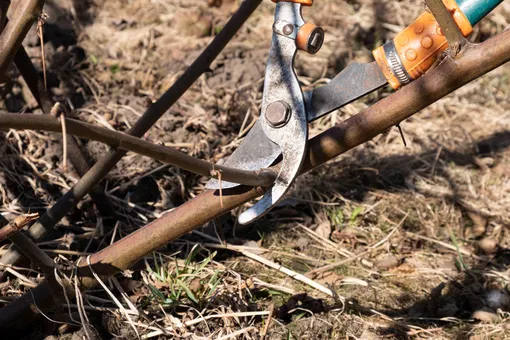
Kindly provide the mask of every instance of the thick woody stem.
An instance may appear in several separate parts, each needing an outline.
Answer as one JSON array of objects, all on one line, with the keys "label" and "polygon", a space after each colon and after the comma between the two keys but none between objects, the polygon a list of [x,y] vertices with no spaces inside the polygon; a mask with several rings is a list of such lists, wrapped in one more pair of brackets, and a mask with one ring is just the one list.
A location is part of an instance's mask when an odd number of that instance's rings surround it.
[{"label": "thick woody stem", "polygon": [[53,269],[54,265],[52,259],[38,247],[35,243],[20,232],[22,228],[23,228],[38,218],[37,212],[32,214],[26,214],[18,216],[12,221],[8,222],[2,217],[1,223],[6,225],[0,229],[0,242],[8,238],[22,251],[33,264],[41,269],[47,277],[53,275]]}]

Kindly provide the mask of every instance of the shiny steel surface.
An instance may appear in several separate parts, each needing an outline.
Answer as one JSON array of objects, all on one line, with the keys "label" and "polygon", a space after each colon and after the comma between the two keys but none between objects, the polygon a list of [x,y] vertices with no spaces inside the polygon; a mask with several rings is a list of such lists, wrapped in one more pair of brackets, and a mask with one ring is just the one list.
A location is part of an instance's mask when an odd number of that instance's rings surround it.
[{"label": "shiny steel surface", "polygon": [[[294,181],[298,174],[304,159],[308,137],[308,123],[302,91],[294,70],[294,61],[297,50],[295,40],[278,34],[274,32],[269,59],[267,65],[261,116],[259,120],[262,129],[267,137],[280,147],[283,158],[280,171],[272,187],[268,190],[260,201],[240,215],[238,220],[242,224],[248,224],[261,217],[273,207],[279,203]],[[280,2],[276,6],[275,21],[289,21],[298,27],[303,25],[304,21],[301,16],[301,5],[296,3]],[[268,108],[274,106],[276,102],[284,102],[289,106],[290,116],[287,123],[280,127],[273,127],[267,119]]]}]

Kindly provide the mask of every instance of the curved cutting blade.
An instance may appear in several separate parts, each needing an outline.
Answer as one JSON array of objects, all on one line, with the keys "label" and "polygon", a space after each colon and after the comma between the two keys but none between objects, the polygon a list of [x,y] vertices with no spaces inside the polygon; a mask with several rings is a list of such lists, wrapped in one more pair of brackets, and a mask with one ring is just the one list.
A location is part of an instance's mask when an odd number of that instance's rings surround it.
[{"label": "curved cutting blade", "polygon": [[[261,217],[282,200],[283,196],[287,192],[297,176],[303,162],[308,138],[308,127],[303,94],[294,70],[294,61],[297,50],[295,41],[287,37],[274,33],[269,59],[267,65],[261,116],[259,121],[262,129],[266,136],[280,147],[283,157],[281,168],[272,188],[266,192],[262,199],[239,216],[239,223],[248,224]],[[304,24],[301,14],[301,4],[285,2],[279,2],[276,9],[275,22],[282,21],[291,22],[297,27]],[[269,106],[276,102],[284,102],[290,111],[290,117],[287,123],[281,127],[274,127],[268,123],[266,116]]]},{"label": "curved cutting blade", "polygon": [[[258,121],[251,129],[240,145],[226,161],[223,165],[226,166],[242,170],[254,171],[264,168],[268,168],[278,157],[281,153],[280,147],[269,139],[263,131],[260,121]],[[206,185],[206,189],[212,189],[216,190],[220,189],[220,182],[216,179],[210,179]],[[240,184],[222,181],[221,184],[221,189],[227,189],[236,187]]]}]

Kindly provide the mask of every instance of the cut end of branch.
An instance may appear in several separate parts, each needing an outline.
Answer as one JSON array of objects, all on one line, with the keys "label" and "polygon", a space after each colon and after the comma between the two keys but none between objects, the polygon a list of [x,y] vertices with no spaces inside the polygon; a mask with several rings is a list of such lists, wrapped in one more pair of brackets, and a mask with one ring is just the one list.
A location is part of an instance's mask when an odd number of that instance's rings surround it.
[{"label": "cut end of branch", "polygon": [[39,218],[39,213],[33,213],[31,214],[26,214],[18,216],[12,221],[0,229],[0,241],[4,241],[6,239],[19,232],[19,231],[30,223]]},{"label": "cut end of branch", "polygon": [[40,214],[36,213],[32,213],[30,214],[26,214],[18,216],[12,221],[13,227],[17,228],[19,230],[21,229],[28,224],[38,219]]}]

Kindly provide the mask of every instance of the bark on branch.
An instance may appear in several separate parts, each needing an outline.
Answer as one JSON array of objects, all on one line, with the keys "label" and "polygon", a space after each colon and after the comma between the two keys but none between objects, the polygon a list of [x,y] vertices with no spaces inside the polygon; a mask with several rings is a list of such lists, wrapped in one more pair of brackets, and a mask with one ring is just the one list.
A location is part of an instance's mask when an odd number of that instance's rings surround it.
[{"label": "bark on branch", "polygon": [[25,0],[23,1],[18,1],[16,8],[14,9],[10,19],[0,36],[0,76],[3,76],[22,43],[22,42],[32,25],[37,19],[42,10],[44,4],[44,0]]},{"label": "bark on branch", "polygon": [[[510,30],[506,30],[495,37],[479,45],[470,45],[455,59],[447,58],[437,67],[419,79],[369,108],[310,140],[308,155],[302,172],[308,171],[365,142],[471,81],[477,78],[510,60]],[[264,193],[263,188],[253,188],[241,187],[223,192],[223,206],[217,192],[207,191],[151,223],[90,257],[95,272],[102,276],[110,276],[133,265],[138,259],[215,218]],[[0,312],[0,328],[13,327],[16,320],[26,321],[28,317],[34,317],[37,313],[29,308],[33,300],[40,309],[51,308],[55,302],[50,294],[48,284],[43,283],[26,295],[4,308]],[[79,270],[82,286],[85,290],[96,285],[87,265],[82,265]]]},{"label": "bark on branch", "polygon": [[[255,171],[246,171],[219,165],[195,158],[174,149],[160,145],[155,144],[133,136],[120,132],[114,131],[77,120],[66,118],[67,132],[72,135],[87,139],[101,142],[109,145],[117,149],[134,152],[203,176],[217,178],[217,175],[213,175],[214,171],[221,173],[221,178],[226,181],[231,182],[254,186],[270,186],[274,181],[276,175],[271,169],[263,169]],[[4,128],[25,129],[50,131],[60,133],[62,132],[59,119],[50,115],[0,113],[0,126]]]}]

